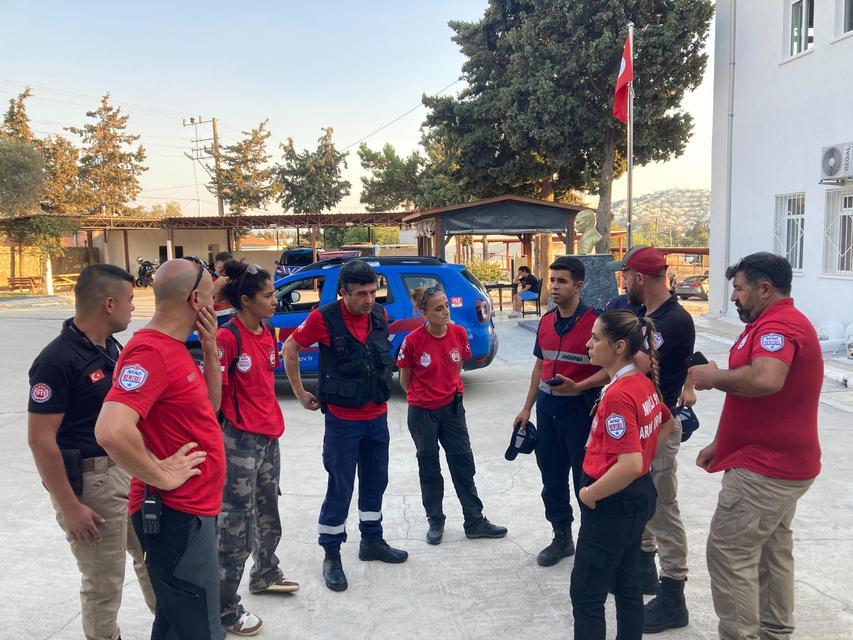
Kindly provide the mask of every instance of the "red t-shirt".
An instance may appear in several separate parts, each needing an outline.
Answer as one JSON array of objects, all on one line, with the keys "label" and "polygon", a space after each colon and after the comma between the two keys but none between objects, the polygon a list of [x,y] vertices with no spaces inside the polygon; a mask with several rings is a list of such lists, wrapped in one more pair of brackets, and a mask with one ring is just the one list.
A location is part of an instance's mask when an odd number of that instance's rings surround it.
[{"label": "red t-shirt", "polygon": [[804,315],[794,307],[792,298],[785,298],[765,309],[756,321],[748,325],[730,350],[729,369],[734,369],[750,364],[755,358],[768,357],[780,359],[790,367],[782,389],[774,394],[762,397],[744,397],[727,392],[717,433],[715,456],[710,467],[711,472],[736,468],[744,468],[767,477],[783,480],[807,480],[816,477],[820,470],[820,448],[818,436],[818,403],[824,375],[821,349],[815,329]]},{"label": "red t-shirt", "polygon": [[[295,341],[304,348],[316,343],[326,346],[330,345],[330,336],[324,319],[319,310],[314,309],[306,319],[292,334]],[[358,408],[328,404],[329,411],[338,418],[344,420],[371,420],[378,417],[387,411],[387,404],[370,401]],[[370,315],[354,315],[349,312],[342,299],[340,303],[345,326],[352,336],[362,343],[366,343],[371,330],[371,324]]]},{"label": "red t-shirt", "polygon": [[412,368],[412,376],[407,395],[409,404],[426,409],[434,409],[445,406],[451,402],[456,391],[463,391],[463,384],[459,374],[462,363],[473,356],[465,327],[451,323],[445,336],[440,338],[433,336],[424,325],[412,331],[406,337],[401,347],[396,364],[398,368]]},{"label": "red t-shirt", "polygon": [[[284,419],[275,393],[274,382],[274,372],[281,362],[277,343],[264,325],[260,325],[261,333],[257,334],[247,329],[243,323],[235,317],[232,322],[240,332],[242,344],[242,354],[237,354],[237,340],[229,329],[220,327],[217,333],[217,349],[222,375],[222,393],[221,408],[226,418],[241,430],[274,438],[280,437],[284,430]],[[229,379],[229,367],[235,356],[239,355],[233,379]],[[234,400],[236,393],[241,421],[238,423]]]},{"label": "red t-shirt", "polygon": [[643,470],[639,477],[648,472],[656,452],[659,434],[659,427],[672,417],[668,408],[659,400],[653,382],[643,375],[633,374],[620,377],[605,389],[592,423],[583,465],[584,472],[593,479],[599,479],[617,460],[618,454],[641,452],[643,456]]},{"label": "red t-shirt", "polygon": [[[181,512],[202,516],[214,516],[220,513],[225,473],[225,453],[220,427],[208,397],[207,387],[202,374],[182,342],[153,329],[143,329],[136,332],[122,352],[116,367],[112,386],[104,401],[127,405],[141,416],[137,424],[146,447],[159,459],[171,456],[182,446],[190,442],[198,443],[197,451],[206,451],[206,459],[197,467],[202,475],[192,477],[179,487],[171,491],[155,490],[160,494],[164,505]],[[143,484],[134,477],[131,486],[128,503],[128,512],[133,513],[140,509],[144,491]]]}]

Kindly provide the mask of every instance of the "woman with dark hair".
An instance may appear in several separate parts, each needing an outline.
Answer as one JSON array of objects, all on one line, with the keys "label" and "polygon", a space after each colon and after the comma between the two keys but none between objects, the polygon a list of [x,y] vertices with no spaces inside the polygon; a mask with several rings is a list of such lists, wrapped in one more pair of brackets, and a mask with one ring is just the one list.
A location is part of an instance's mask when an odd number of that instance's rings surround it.
[{"label": "woman with dark hair", "polygon": [[222,402],[220,418],[226,454],[227,472],[221,513],[218,522],[221,618],[224,627],[236,635],[255,635],[264,623],[241,606],[237,591],[249,553],[254,559],[249,589],[252,593],[269,592],[296,592],[300,585],[286,579],[280,569],[275,551],[281,537],[281,525],[278,507],[280,472],[279,439],[284,430],[284,420],[275,394],[274,375],[280,356],[274,330],[268,320],[277,308],[270,274],[259,266],[230,260],[223,266],[223,275],[228,279],[222,293],[236,310],[236,316],[217,331],[219,361],[222,374]]},{"label": "woman with dark hair", "polygon": [[[587,346],[591,363],[605,369],[611,378],[593,409],[594,415],[583,466],[584,473],[579,494],[581,505],[581,522],[570,589],[574,620],[574,639],[604,640],[605,634],[604,604],[611,587],[615,596],[617,616],[617,637],[626,640],[640,640],[643,634],[643,602],[637,569],[643,529],[655,510],[656,495],[649,472],[659,441],[665,441],[673,426],[672,416],[663,401],[658,386],[658,360],[651,336],[654,330],[653,322],[624,310],[603,313],[595,322]],[[652,381],[634,366],[634,356],[641,350],[650,357]]]},{"label": "woman with dark hair", "polygon": [[402,387],[406,390],[409,404],[408,427],[416,447],[422,498],[429,525],[426,539],[429,544],[439,545],[443,536],[445,517],[442,507],[444,485],[440,467],[439,443],[444,450],[454,487],[463,510],[465,535],[469,538],[499,538],[506,535],[507,528],[490,523],[482,514],[482,505],[474,483],[475,465],[471,449],[462,400],[463,386],[460,375],[463,362],[472,355],[465,327],[452,323],[446,294],[440,286],[412,290],[412,300],[425,319],[425,324],[407,335],[400,349],[397,362]]}]

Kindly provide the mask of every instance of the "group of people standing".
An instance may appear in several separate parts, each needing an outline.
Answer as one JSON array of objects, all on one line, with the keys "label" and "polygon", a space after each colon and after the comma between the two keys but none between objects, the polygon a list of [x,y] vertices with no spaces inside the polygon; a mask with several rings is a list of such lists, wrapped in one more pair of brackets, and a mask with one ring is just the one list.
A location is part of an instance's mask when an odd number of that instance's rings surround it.
[{"label": "group of people standing", "polygon": [[[115,640],[126,552],[132,556],[147,605],[155,613],[151,639],[208,639],[258,634],[264,623],[241,605],[237,589],[251,554],[250,592],[293,593],[300,585],[283,574],[275,551],[282,536],[278,505],[284,420],[274,390],[274,372],[282,358],[294,394],[306,410],[323,410],[325,422],[322,457],[329,479],[317,526],[325,585],[335,592],[349,588],[340,553],[356,477],[358,473],[359,560],[404,563],[409,553],[389,545],[383,537],[382,502],[388,479],[388,404],[395,365],[409,402],[408,425],[416,452],[428,543],[441,544],[445,522],[439,452],[443,447],[468,538],[501,538],[508,530],[487,520],[474,482],[475,464],[467,428],[460,371],[471,350],[464,330],[451,322],[447,298],[440,286],[414,290],[411,297],[425,324],[410,333],[394,359],[384,309],[376,303],[377,273],[363,260],[348,261],[339,271],[340,300],[316,309],[285,341],[281,353],[269,319],[276,310],[272,279],[262,268],[223,259],[217,283],[201,265],[181,259],[165,262],[155,278],[155,316],[122,349],[111,335],[127,328],[133,308],[132,276],[117,267],[96,264],[83,271],[77,285],[75,315],[36,359],[30,371],[29,438],[35,461],[80,568],[84,637]],[[526,428],[535,404],[538,429],[534,449],[542,478],[545,515],[555,535],[536,561],[546,567],[574,554],[570,593],[576,638],[605,638],[604,603],[610,591],[616,597],[618,637],[627,639],[689,624],[684,594],[687,548],[677,502],[676,457],[682,435],[676,409],[696,402],[695,389],[718,388],[728,393],[716,439],[699,454],[700,467],[727,471],[708,543],[709,569],[721,638],[782,638],[792,632],[793,588],[790,525],[797,502],[819,470],[816,413],[822,366],[816,335],[790,300],[790,264],[771,254],[750,255],[729,270],[740,315],[748,324],[724,371],[711,364],[688,367],[695,337],[692,320],[667,290],[665,258],[653,248],[635,248],[618,263],[631,304],[641,311],[598,312],[581,302],[585,267],[576,257],[560,257],[550,266],[549,293],[555,308],[539,321],[530,386],[514,428]],[[320,352],[320,379],[316,395],[305,389],[299,374],[299,351],[316,343]],[[793,444],[779,441],[760,427],[767,418],[800,422],[785,432]],[[217,328],[213,292],[237,311],[228,324]],[[201,370],[184,347],[185,337],[197,329],[204,357]],[[775,397],[796,384],[801,403],[795,411]],[[581,510],[576,548],[571,492]],[[644,608],[642,592],[657,594]]]}]

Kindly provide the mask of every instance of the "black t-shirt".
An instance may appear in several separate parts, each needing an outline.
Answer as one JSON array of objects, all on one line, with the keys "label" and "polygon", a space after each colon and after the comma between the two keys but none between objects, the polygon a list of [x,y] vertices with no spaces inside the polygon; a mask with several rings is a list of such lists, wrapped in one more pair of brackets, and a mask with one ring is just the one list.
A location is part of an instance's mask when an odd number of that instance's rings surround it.
[{"label": "black t-shirt", "polygon": [[[678,302],[677,297],[673,296],[649,315],[655,326],[654,342],[658,353],[660,376],[660,387],[666,405],[670,408],[676,407],[687,373],[686,359],[694,352],[695,336],[695,329],[692,317]],[[644,316],[644,308],[639,316]]]},{"label": "black t-shirt", "polygon": [[105,351],[90,342],[74,325],[71,319],[64,321],[60,335],[48,344],[35,359],[29,371],[30,392],[27,410],[32,413],[49,414],[64,413],[57,435],[57,443],[60,449],[80,449],[82,459],[108,455],[95,441],[94,427],[105,397],[111,386],[114,367],[120,351],[120,344],[111,337],[107,340]]},{"label": "black t-shirt", "polygon": [[533,274],[529,274],[519,278],[519,292],[521,292],[525,286],[529,286],[528,291],[532,293],[539,293],[539,280]]}]

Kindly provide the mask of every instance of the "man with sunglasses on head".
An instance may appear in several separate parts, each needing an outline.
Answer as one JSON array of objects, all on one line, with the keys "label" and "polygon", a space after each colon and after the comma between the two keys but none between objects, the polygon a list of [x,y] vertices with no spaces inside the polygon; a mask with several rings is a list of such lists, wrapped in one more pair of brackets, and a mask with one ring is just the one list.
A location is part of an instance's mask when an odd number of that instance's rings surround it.
[{"label": "man with sunglasses on head", "polygon": [[[222,435],[216,415],[220,403],[221,381],[216,342],[216,320],[212,310],[213,283],[208,271],[193,261],[178,259],[165,262],[159,269],[154,282],[155,312],[150,322],[130,339],[117,364],[117,372],[95,427],[97,441],[117,464],[133,476],[128,506],[135,529],[141,541],[157,600],[151,640],[221,640],[225,634],[220,620],[219,577],[215,520],[220,511],[225,473],[225,458]],[[196,365],[183,343],[193,328],[198,330],[204,356],[203,374]]]},{"label": "man with sunglasses on head", "polygon": [[56,511],[57,522],[65,533],[81,574],[80,602],[83,637],[87,640],[113,640],[120,635],[116,617],[121,603],[127,553],[132,556],[137,576],[148,606],[153,612],[155,599],[143,560],[139,541],[128,519],[127,504],[130,477],[126,471],[117,466],[95,439],[94,428],[102,403],[110,388],[120,348],[112,334],[127,330],[134,307],[131,274],[114,265],[96,264],[83,269],[75,286],[75,315],[63,323],[61,332],[36,358],[29,373],[28,441],[39,473]]},{"label": "man with sunglasses on head", "polygon": [[[341,564],[340,545],[347,540],[346,522],[357,469],[359,478],[359,527],[361,534],[358,558],[364,561],[376,560],[389,563],[403,563],[408,557],[408,552],[390,547],[383,538],[382,517],[382,499],[388,480],[389,434],[387,420],[387,401],[390,396],[394,360],[391,354],[387,319],[383,306],[376,304],[378,276],[375,270],[364,260],[353,259],[343,265],[339,272],[340,299],[311,312],[305,322],[287,338],[284,347],[286,372],[295,396],[306,409],[323,411],[325,418],[323,461],[329,476],[327,490],[319,518],[319,543],[325,550],[323,573],[326,586],[333,591],[343,591],[349,586]],[[320,383],[317,397],[304,389],[299,372],[299,351],[316,343],[320,346]]]}]

